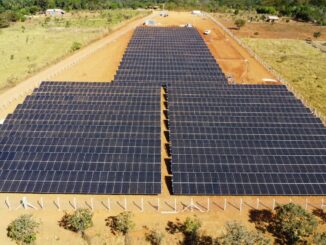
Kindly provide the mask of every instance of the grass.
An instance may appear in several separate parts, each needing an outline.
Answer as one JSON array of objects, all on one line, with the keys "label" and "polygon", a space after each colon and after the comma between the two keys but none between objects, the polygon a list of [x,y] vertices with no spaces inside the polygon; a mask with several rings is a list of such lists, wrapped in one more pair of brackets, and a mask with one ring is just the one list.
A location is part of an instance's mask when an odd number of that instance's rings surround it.
[{"label": "grass", "polygon": [[325,119],[326,116],[326,53],[322,53],[319,49],[315,48],[303,41],[295,40],[286,40],[282,39],[278,40],[268,39],[251,39],[246,38],[242,40],[262,58],[268,63],[287,80],[292,85],[296,92],[304,98],[318,111],[322,114]]},{"label": "grass", "polygon": [[62,18],[58,17],[51,17],[38,16],[21,23],[17,23],[5,29],[0,29],[0,91],[3,91],[15,85],[30,75],[51,64],[63,57],[76,50],[75,45],[79,44],[81,47],[107,34],[118,24],[139,15],[144,16],[149,12],[130,10],[108,10],[104,11],[91,13],[85,12],[73,12]]}]

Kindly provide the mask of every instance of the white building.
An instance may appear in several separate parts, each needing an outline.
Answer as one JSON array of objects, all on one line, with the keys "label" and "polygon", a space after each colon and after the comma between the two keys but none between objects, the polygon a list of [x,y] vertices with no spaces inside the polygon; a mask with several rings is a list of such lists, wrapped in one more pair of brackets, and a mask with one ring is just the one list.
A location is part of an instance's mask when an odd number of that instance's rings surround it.
[{"label": "white building", "polygon": [[197,15],[201,15],[201,11],[199,10],[194,10],[193,9],[192,14]]},{"label": "white building", "polygon": [[267,19],[268,22],[275,22],[279,20],[279,17],[277,16],[268,16]]},{"label": "white building", "polygon": [[65,13],[65,11],[61,9],[47,9],[46,11],[46,15],[53,16],[63,16]]}]

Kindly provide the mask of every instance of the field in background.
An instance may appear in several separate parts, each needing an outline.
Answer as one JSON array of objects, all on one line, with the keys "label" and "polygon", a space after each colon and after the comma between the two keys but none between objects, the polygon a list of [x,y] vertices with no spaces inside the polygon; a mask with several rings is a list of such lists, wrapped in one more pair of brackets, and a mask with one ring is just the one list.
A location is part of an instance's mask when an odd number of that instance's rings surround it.
[{"label": "field in background", "polygon": [[[317,40],[322,40],[326,40],[326,26],[320,26],[309,23],[306,23],[294,21],[284,18],[274,24],[268,23],[264,20],[261,19],[262,15],[250,13],[244,12],[246,13],[241,13],[237,15],[232,14],[218,13],[213,14],[215,18],[219,20],[223,25],[231,30],[235,34],[239,37],[251,38],[282,39],[295,39],[304,40],[308,38],[316,40],[313,35],[314,32],[320,32],[321,36]],[[246,22],[245,26],[238,30],[235,27],[234,23],[236,19],[244,19]]]},{"label": "field in background", "polygon": [[322,53],[319,49],[315,48],[303,41],[297,40],[283,40],[261,39],[251,39],[245,38],[244,40],[246,44],[285,78],[295,88],[296,92],[306,99],[311,105],[325,116],[326,116],[326,53]]},{"label": "field in background", "polygon": [[144,11],[126,10],[115,10],[113,11],[104,11],[92,13],[82,12],[69,13],[64,17],[52,17],[38,16],[28,20],[23,23],[18,23],[6,29],[0,30],[0,92],[2,92],[9,88],[14,86],[25,78],[65,56],[93,41],[106,35],[120,23],[138,16],[143,16],[148,13]]}]

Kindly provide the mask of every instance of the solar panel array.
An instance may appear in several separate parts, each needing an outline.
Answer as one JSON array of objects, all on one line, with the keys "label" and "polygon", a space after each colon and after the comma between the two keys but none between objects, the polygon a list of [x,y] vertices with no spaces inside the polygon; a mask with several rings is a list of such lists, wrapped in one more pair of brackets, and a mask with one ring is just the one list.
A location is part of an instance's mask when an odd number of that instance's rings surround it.
[{"label": "solar panel array", "polygon": [[145,88],[129,86],[120,86],[113,83],[85,83],[43,82],[40,88],[36,89],[32,95],[27,97],[24,103],[18,106],[14,113],[8,116],[1,128],[0,135],[0,191],[5,192],[60,193],[117,194],[157,194],[161,192],[160,140],[160,88],[156,86],[149,86]]},{"label": "solar panel array", "polygon": [[283,86],[261,85],[228,85],[225,77],[197,30],[193,28],[177,28],[141,27],[136,29],[112,83],[46,82],[9,116],[0,130],[0,191],[5,192],[123,194],[157,194],[161,192],[160,139],[160,89],[163,84],[167,89],[168,126],[170,134],[173,193],[185,195],[320,195],[326,193],[326,130],[319,119],[315,116]]}]

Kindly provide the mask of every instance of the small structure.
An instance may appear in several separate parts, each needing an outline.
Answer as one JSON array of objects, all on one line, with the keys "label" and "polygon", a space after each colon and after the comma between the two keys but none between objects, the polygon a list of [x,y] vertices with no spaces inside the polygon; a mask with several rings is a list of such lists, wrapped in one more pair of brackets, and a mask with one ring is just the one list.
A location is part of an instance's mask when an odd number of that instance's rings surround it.
[{"label": "small structure", "polygon": [[167,11],[162,11],[160,14],[161,17],[168,17],[169,15]]},{"label": "small structure", "polygon": [[192,24],[189,23],[184,26],[187,28],[192,28],[193,27]]},{"label": "small structure", "polygon": [[211,32],[211,30],[205,30],[204,33],[205,35],[209,35]]},{"label": "small structure", "polygon": [[155,26],[156,24],[157,23],[153,20],[146,20],[143,25],[148,26]]},{"label": "small structure", "polygon": [[267,18],[267,22],[272,22],[273,23],[279,20],[279,17],[277,16],[268,16]]},{"label": "small structure", "polygon": [[193,9],[192,14],[197,15],[201,15],[201,11],[199,10],[194,10]]},{"label": "small structure", "polygon": [[53,16],[63,16],[65,13],[65,11],[61,9],[47,9],[46,11],[46,15]]}]

